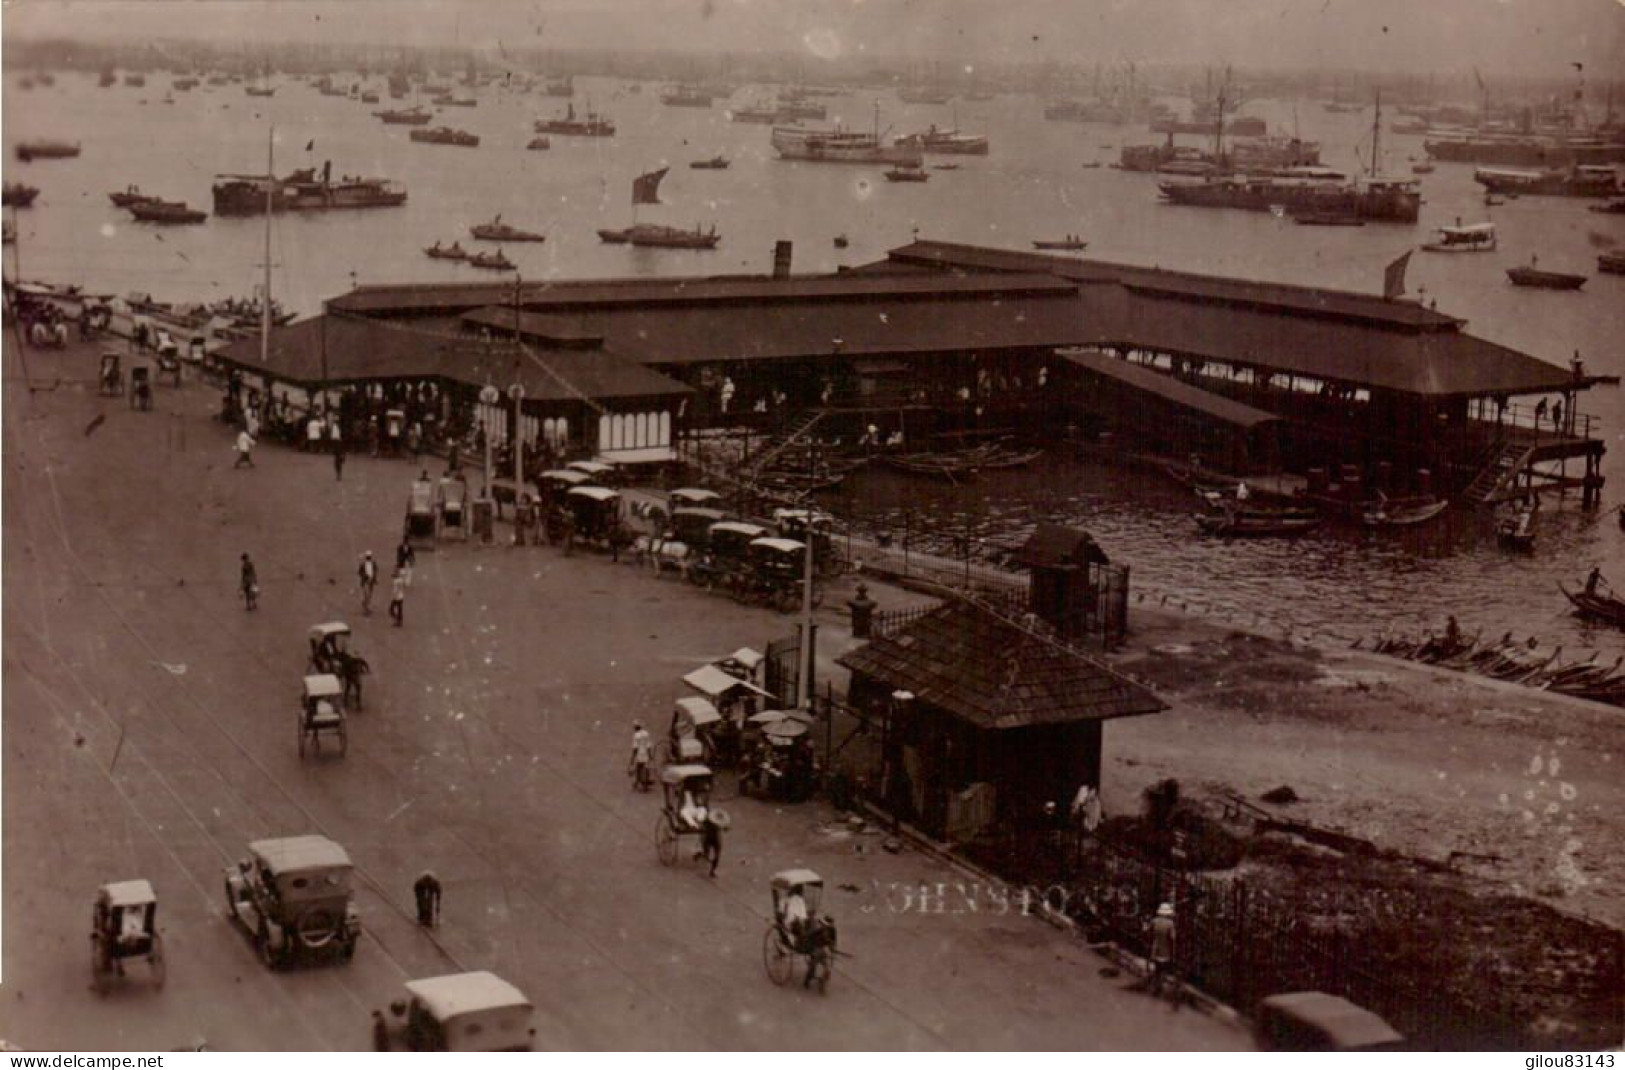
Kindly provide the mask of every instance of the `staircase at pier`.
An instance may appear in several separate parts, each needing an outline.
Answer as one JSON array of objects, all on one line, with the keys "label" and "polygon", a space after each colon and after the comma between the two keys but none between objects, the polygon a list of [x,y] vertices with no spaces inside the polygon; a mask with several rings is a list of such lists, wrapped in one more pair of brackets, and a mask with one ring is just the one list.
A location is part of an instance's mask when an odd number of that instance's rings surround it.
[{"label": "staircase at pier", "polygon": [[806,414],[803,420],[788,433],[783,440],[756,457],[751,463],[752,470],[758,472],[765,470],[787,450],[805,437],[825,416],[825,410],[813,410]]},{"label": "staircase at pier", "polygon": [[1514,442],[1504,442],[1490,454],[1488,461],[1460,495],[1461,502],[1476,505],[1484,505],[1503,497],[1525,466],[1534,448],[1526,443]]}]

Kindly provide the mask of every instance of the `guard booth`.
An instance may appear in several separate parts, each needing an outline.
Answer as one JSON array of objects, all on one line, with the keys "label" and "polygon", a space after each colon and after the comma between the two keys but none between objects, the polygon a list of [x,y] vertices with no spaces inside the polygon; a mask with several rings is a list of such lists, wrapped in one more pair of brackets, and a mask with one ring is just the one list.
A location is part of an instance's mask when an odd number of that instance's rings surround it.
[{"label": "guard booth", "polygon": [[1028,609],[1055,630],[1059,637],[1073,643],[1098,635],[1107,649],[1120,645],[1127,633],[1128,568],[1112,565],[1107,555],[1087,532],[1051,523],[1040,523],[1014,560],[1030,569]]}]

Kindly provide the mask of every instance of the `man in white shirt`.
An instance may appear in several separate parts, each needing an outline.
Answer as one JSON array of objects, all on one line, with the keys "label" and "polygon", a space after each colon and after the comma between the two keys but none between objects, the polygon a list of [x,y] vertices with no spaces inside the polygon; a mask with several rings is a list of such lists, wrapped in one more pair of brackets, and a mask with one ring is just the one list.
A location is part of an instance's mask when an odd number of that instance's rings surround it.
[{"label": "man in white shirt", "polygon": [[233,468],[249,467],[253,468],[252,453],[255,443],[253,436],[245,429],[239,432],[235,446],[238,456]]}]

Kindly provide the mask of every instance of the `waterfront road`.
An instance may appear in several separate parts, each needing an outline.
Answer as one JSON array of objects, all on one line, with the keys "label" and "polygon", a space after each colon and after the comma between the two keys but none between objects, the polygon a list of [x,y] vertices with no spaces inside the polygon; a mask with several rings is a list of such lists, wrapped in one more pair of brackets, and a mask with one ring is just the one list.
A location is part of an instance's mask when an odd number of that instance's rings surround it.
[{"label": "waterfront road", "polygon": [[[37,388],[28,391],[9,343],[4,394],[4,902],[0,1037],[27,1048],[355,1049],[369,1045],[369,1010],[387,1005],[407,978],[488,967],[518,984],[538,1003],[538,1046],[566,1048],[1222,1048],[1247,1044],[1244,1033],[1193,1011],[1175,1012],[1101,973],[1104,962],[1069,936],[984,898],[973,912],[958,893],[923,910],[911,886],[963,880],[930,857],[835,828],[826,806],[728,802],[735,822],[715,881],[687,860],[663,869],[654,851],[657,797],[630,792],[623,770],[633,718],[662,728],[683,673],[712,657],[788,633],[789,621],[595,555],[457,544],[420,555],[403,628],[391,628],[382,590],[373,616],[362,617],[353,579],[359,553],[370,548],[389,571],[412,471],[410,462],[353,457],[338,482],[330,458],[262,446],[254,470],[234,470],[230,434],[212,418],[219,395],[202,385],[161,386],[148,414],[94,391],[95,350],[28,358]],[[352,853],[365,934],[353,963],[268,971],[223,914],[222,874],[251,839],[309,832],[328,834]],[[770,984],[761,962],[770,872],[806,864],[823,873],[846,951],[827,996]],[[373,667],[345,758],[300,759],[296,749],[296,705],[310,625],[342,618]],[[92,992],[87,928],[98,885],[135,876],[156,884],[169,961],[167,987],[155,992],[140,964],[106,997]],[[411,883],[427,867],[445,884],[443,926],[431,933],[413,924]],[[237,595],[238,555],[256,560],[263,589],[260,611],[245,613]]]}]

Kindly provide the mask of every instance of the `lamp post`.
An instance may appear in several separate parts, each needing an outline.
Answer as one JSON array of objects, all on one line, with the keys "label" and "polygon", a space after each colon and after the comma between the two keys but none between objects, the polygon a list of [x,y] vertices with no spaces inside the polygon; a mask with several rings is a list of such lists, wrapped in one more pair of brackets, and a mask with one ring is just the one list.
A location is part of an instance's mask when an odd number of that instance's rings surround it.
[{"label": "lamp post", "polygon": [[809,485],[803,499],[805,510],[805,522],[803,534],[805,547],[802,583],[802,643],[803,663],[800,673],[800,707],[810,715],[813,710],[813,675],[815,664],[815,646],[813,614],[814,554],[814,500],[812,496],[812,479],[816,473],[816,459],[813,440],[810,434],[807,438]]},{"label": "lamp post", "polygon": [[509,397],[514,401],[513,425],[510,437],[510,445],[513,452],[514,465],[515,493],[517,497],[523,485],[521,425],[522,411],[521,405],[525,394],[524,386],[516,381],[509,388]]},{"label": "lamp post", "polygon": [[484,463],[485,483],[484,497],[492,498],[493,466],[493,454],[490,417],[495,406],[500,403],[501,395],[496,387],[488,383],[480,389],[479,400],[484,408],[484,430],[485,458]]}]

